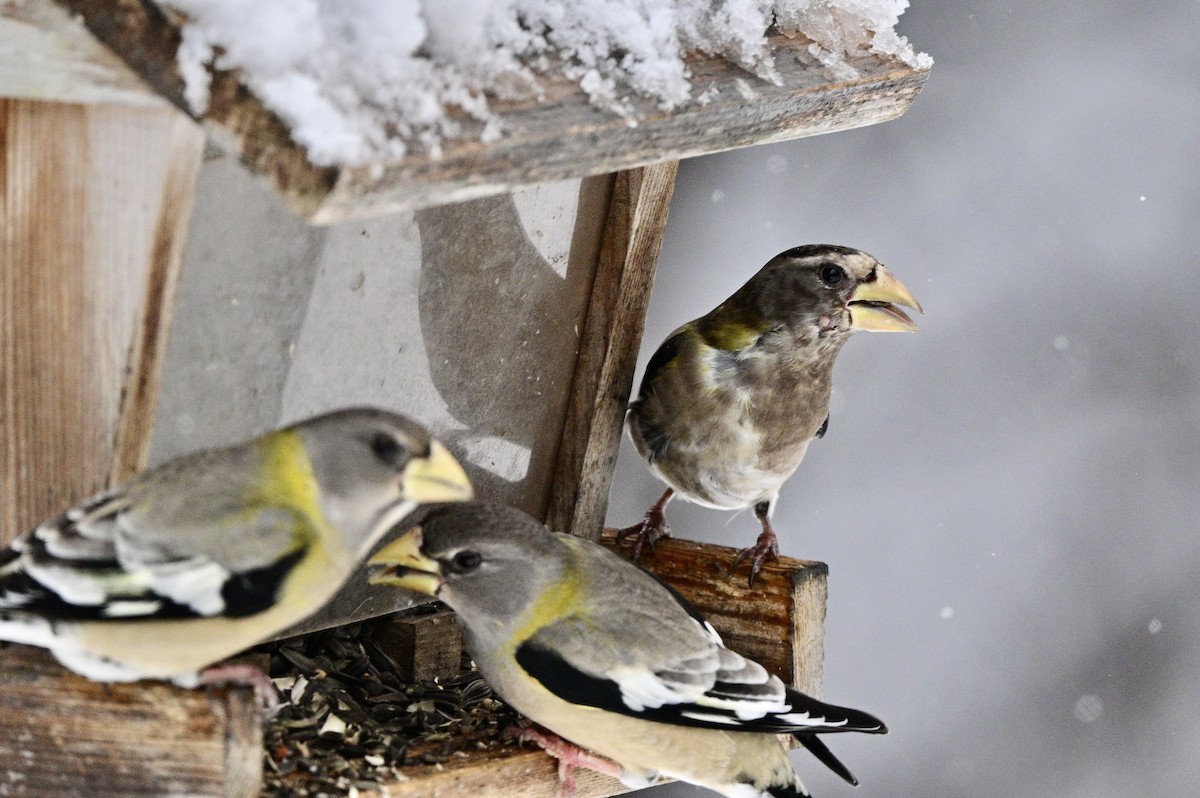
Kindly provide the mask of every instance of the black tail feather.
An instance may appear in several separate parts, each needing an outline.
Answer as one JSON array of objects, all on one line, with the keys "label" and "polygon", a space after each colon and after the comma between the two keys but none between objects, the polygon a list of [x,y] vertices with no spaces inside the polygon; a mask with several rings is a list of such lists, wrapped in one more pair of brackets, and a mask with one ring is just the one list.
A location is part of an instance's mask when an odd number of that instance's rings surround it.
[{"label": "black tail feather", "polygon": [[[829,725],[811,729],[813,733],[859,732],[877,734],[885,734],[888,730],[885,724],[878,718],[866,712],[851,708],[826,703],[788,687],[787,692],[788,701],[794,711],[807,712],[810,716],[821,717],[837,725]],[[788,731],[798,735],[808,733],[807,729],[793,728],[780,731]]]},{"label": "black tail feather", "polygon": [[809,733],[796,733],[795,737],[800,743],[804,747],[831,770],[845,781],[853,786],[858,786],[858,780],[848,769],[828,748],[817,735]]}]

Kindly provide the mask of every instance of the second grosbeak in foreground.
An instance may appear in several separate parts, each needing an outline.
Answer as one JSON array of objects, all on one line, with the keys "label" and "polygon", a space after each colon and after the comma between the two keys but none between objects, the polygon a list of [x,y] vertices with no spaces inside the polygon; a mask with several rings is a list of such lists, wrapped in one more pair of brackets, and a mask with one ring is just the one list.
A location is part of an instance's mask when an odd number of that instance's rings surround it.
[{"label": "second grosbeak in foreground", "polygon": [[752,507],[763,528],[755,545],[741,551],[734,565],[749,557],[751,584],[764,559],[778,554],[778,541],[769,520],[782,485],[798,467],[812,438],[822,436],[828,426],[833,364],[843,345],[856,330],[916,332],[917,326],[897,305],[923,311],[908,289],[871,255],[848,247],[805,244],[775,256],[740,289],[711,312],[676,329],[650,358],[637,396],[628,409],[626,424],[637,452],[668,488],[640,523],[620,531],[618,540],[638,558],[643,548],[669,533],[663,510],[674,495],[717,510]]},{"label": "second grosbeak in foreground", "polygon": [[788,687],[759,664],[725,647],[715,630],[675,592],[643,570],[587,539],[552,532],[520,511],[498,505],[464,503],[433,509],[415,529],[380,550],[368,563],[380,569],[370,580],[436,596],[456,612],[463,626],[466,646],[480,673],[512,708],[566,740],[535,732],[530,736],[569,767],[577,764],[621,778],[628,786],[643,786],[657,774],[706,787],[731,798],[798,798],[808,795],[776,734],[791,734],[817,758],[853,785],[858,782],[817,736],[845,732],[885,733],[885,724],[865,712],[823,703]]}]

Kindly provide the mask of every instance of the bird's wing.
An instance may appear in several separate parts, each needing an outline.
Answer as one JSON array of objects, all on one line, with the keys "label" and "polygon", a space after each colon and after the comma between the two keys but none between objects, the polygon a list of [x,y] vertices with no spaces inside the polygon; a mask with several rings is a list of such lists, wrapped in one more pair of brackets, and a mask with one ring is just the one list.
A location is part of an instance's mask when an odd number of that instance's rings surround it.
[{"label": "bird's wing", "polygon": [[665,427],[660,422],[662,416],[661,409],[656,406],[659,400],[656,394],[661,389],[671,394],[670,388],[664,388],[662,384],[672,370],[677,370],[677,359],[689,333],[689,325],[684,325],[669,336],[657,349],[646,366],[637,397],[631,404],[627,420],[634,438],[645,443],[646,451],[645,455],[651,463],[663,456],[670,444],[670,438]]},{"label": "bird's wing", "polygon": [[594,630],[587,624],[561,620],[528,639],[517,649],[516,659],[525,672],[562,700],[634,717],[680,725],[753,732],[816,733],[847,731],[882,732],[886,728],[876,718],[856,710],[827,705],[783,685],[777,677],[768,674],[762,666],[720,646],[707,656],[681,657],[671,662],[647,663],[632,655],[626,663],[598,672],[592,663],[569,653],[553,641],[566,637],[590,641]]},{"label": "bird's wing", "polygon": [[[223,564],[219,556],[202,553],[206,529],[200,528],[178,538],[188,543],[173,549],[140,539],[128,495],[118,491],[101,494],[34,529],[0,555],[0,608],[53,620],[123,620],[252,615],[271,605],[282,580],[303,554],[303,549],[282,550],[266,565],[239,570]],[[240,534],[252,539],[261,528],[269,532],[283,521],[275,508],[247,512],[237,525]]]},{"label": "bird's wing", "polygon": [[[756,662],[726,648],[715,630],[674,592],[623,568],[608,568],[600,561],[589,564],[589,573],[604,581],[579,611],[544,626],[516,647],[517,663],[548,690],[566,701],[642,718],[681,725],[761,732],[885,731],[883,724],[872,716],[856,710],[827,705],[790,688]],[[596,558],[616,556],[600,550]]]},{"label": "bird's wing", "polygon": [[673,332],[658,348],[653,354],[647,364],[639,389],[638,398],[644,398],[653,392],[655,385],[675,360],[690,329],[690,325],[684,325]]}]

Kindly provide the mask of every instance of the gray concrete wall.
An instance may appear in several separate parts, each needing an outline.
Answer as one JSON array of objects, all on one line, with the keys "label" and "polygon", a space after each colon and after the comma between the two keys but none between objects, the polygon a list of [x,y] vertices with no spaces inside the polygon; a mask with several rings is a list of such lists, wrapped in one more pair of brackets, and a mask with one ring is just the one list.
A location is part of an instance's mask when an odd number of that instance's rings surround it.
[{"label": "gray concrete wall", "polygon": [[481,496],[511,503],[540,516],[544,511],[611,184],[606,178],[554,183],[468,203],[322,228],[307,227],[232,159],[215,153],[203,166],[167,360],[151,456],[153,463],[193,449],[225,444],[334,407],[368,403],[397,410],[421,420],[463,457]]},{"label": "gray concrete wall", "polygon": [[[553,183],[468,203],[323,228],[308,228],[232,159],[215,154],[202,169],[152,445],[152,463],[192,450],[225,444],[337,407],[365,404],[400,411],[424,423],[460,457],[480,498],[511,504],[541,518],[545,513],[611,187],[610,178]],[[352,579],[329,606],[291,631],[307,630],[403,608],[404,595]]]}]

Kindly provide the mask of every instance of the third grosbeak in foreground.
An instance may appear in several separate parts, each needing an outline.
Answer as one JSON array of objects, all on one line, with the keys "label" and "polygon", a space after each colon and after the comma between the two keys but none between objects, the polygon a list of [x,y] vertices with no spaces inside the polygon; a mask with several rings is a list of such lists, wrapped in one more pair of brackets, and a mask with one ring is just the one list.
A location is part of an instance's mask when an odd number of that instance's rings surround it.
[{"label": "third grosbeak in foreground", "polygon": [[851,785],[858,781],[820,739],[822,735],[855,732],[878,734],[888,731],[880,720],[862,711],[824,703],[788,687],[758,663],[725,647],[715,630],[680,595],[653,576],[587,539],[551,532],[520,511],[498,505],[466,503],[436,508],[416,528],[377,552],[368,564],[379,569],[370,580],[435,596],[455,611],[462,623],[466,648],[482,675],[509,705],[554,734],[529,730],[524,734],[561,760],[562,794],[572,791],[572,767],[578,765],[620,778],[630,787],[643,787],[658,774],[709,788],[729,798],[802,798],[809,796],[775,734],[788,734]]},{"label": "third grosbeak in foreground", "polygon": [[755,545],[740,552],[734,566],[749,557],[751,583],[765,558],[778,554],[778,542],[769,520],[782,485],[798,467],[812,438],[822,436],[828,426],[832,370],[838,351],[856,330],[916,332],[917,326],[897,305],[923,312],[910,291],[871,255],[845,246],[804,245],[780,253],[719,307],[673,332],[649,360],[637,398],[631,404],[625,420],[635,447],[652,472],[670,486],[641,522],[619,532],[618,540],[638,558],[643,548],[669,533],[663,510],[674,494],[704,506],[725,509],[752,507],[763,528]]}]

